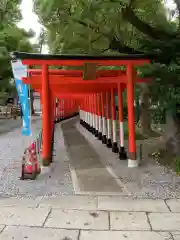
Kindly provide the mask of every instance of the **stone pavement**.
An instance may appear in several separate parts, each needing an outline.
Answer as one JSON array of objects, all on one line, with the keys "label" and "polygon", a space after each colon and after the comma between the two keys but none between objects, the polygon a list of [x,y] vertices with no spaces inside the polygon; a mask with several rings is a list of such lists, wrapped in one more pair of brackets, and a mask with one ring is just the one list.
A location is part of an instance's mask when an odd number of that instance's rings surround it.
[{"label": "stone pavement", "polygon": [[76,128],[75,124],[77,120],[75,117],[73,120],[67,121],[61,125],[63,133],[67,154],[69,161],[71,172],[72,178],[74,185],[74,190],[76,194],[80,193],[98,193],[102,192],[111,193],[122,193],[121,185],[119,185],[116,179],[108,172],[107,168],[103,165],[99,155],[89,143],[83,135]]},{"label": "stone pavement", "polygon": [[14,198],[0,199],[0,240],[22,240],[26,239],[31,240],[88,240],[92,239],[99,240],[107,240],[111,239],[116,240],[149,240],[153,239],[160,240],[180,240],[180,201],[175,199],[163,200],[153,200],[149,199],[133,200],[128,199],[118,196],[82,196],[66,195],[55,197],[45,197],[42,199],[37,198],[33,200],[32,199],[18,200]]}]

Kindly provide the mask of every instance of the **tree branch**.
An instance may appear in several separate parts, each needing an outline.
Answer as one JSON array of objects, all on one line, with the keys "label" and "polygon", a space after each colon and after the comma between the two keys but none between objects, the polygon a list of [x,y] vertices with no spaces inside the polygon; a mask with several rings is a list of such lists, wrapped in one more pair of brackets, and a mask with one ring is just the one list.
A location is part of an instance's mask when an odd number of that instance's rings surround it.
[{"label": "tree branch", "polygon": [[111,36],[110,34],[102,32],[98,26],[91,24],[85,22],[79,19],[77,19],[73,18],[73,20],[81,25],[84,25],[82,26],[87,27],[91,29],[96,33],[102,34],[103,36],[109,39]]},{"label": "tree branch", "polygon": [[109,46],[108,48],[104,49],[101,50],[101,53],[103,53],[109,50],[110,50]]},{"label": "tree branch", "polygon": [[138,51],[121,43],[119,39],[118,41],[115,36],[109,33],[110,34],[106,33],[104,33],[99,29],[100,28],[91,24],[89,24],[83,21],[78,19],[74,19],[76,22],[86,27],[88,27],[94,31],[96,33],[98,33],[102,35],[100,36],[105,36],[109,41],[110,42],[109,45],[109,49],[115,51],[117,51],[121,53],[134,53],[139,54],[144,52],[142,52]]},{"label": "tree branch", "polygon": [[150,37],[154,39],[160,39],[169,40],[174,38],[177,36],[177,32],[176,34],[172,34],[162,30],[151,27],[150,25],[142,20],[138,17],[136,15],[133,10],[130,6],[128,6],[122,10],[123,17],[136,28],[141,32]]},{"label": "tree branch", "polygon": [[142,52],[138,51],[133,48],[130,47],[122,43],[114,37],[113,37],[110,42],[109,46],[109,50],[110,49],[114,51],[118,51],[120,53],[135,54],[141,54],[145,52]]},{"label": "tree branch", "polygon": [[91,41],[92,44],[99,40],[102,36],[103,35],[99,35],[99,36]]},{"label": "tree branch", "polygon": [[141,54],[145,52],[138,51],[120,42],[120,40],[117,40],[115,36],[112,34],[105,33],[100,30],[99,27],[95,26],[96,25],[89,24],[83,21],[78,19],[74,19],[76,22],[82,25],[91,29],[96,33],[98,33],[105,37],[109,40],[109,45],[108,49],[104,50],[107,51],[107,50],[118,51],[119,53],[136,54]]}]

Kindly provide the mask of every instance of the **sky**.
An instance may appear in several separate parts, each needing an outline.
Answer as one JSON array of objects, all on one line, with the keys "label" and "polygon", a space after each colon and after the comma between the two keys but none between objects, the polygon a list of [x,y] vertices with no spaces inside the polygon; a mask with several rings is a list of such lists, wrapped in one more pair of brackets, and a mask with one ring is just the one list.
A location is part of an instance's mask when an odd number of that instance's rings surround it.
[{"label": "sky", "polygon": [[171,8],[174,8],[175,6],[175,4],[173,0],[165,0],[166,5]]},{"label": "sky", "polygon": [[36,32],[36,36],[33,40],[33,42],[35,42],[40,33],[41,29],[41,25],[38,21],[38,18],[36,14],[34,13],[33,12],[33,1],[31,0],[22,0],[21,9],[22,17],[23,17],[22,21],[18,24],[18,26],[23,28],[28,31],[29,29],[33,29],[34,32]]},{"label": "sky", "polygon": [[[20,7],[23,19],[18,24],[19,27],[23,28],[28,31],[30,29],[32,29],[36,34],[36,36],[31,40],[33,44],[34,43],[36,42],[39,35],[41,31],[42,26],[41,25],[38,20],[38,19],[37,15],[33,12],[33,1],[31,0],[22,0],[21,7]],[[47,46],[43,46],[42,51],[42,53],[48,53],[48,48]]]}]

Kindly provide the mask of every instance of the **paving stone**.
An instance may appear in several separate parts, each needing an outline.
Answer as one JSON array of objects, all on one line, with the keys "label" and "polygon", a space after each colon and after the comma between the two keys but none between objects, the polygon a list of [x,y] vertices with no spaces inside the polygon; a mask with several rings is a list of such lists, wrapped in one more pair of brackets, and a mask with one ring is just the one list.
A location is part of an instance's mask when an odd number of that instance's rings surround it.
[{"label": "paving stone", "polygon": [[42,226],[45,220],[49,213],[49,209],[47,208],[34,208],[16,207],[3,207],[5,208],[0,208],[0,224],[10,225],[29,226]]},{"label": "paving stone", "polygon": [[151,213],[147,216],[149,216],[150,223],[152,227],[152,230],[163,231],[179,231],[180,229],[180,213]]},{"label": "paving stone", "polygon": [[107,230],[109,226],[108,217],[108,213],[104,212],[88,211],[69,210],[65,210],[53,209],[45,224],[46,227],[64,228],[71,229],[88,229],[103,230]]},{"label": "paving stone", "polygon": [[173,232],[171,233],[173,237],[173,240],[180,240],[180,232]]},{"label": "paving stone", "polygon": [[[151,239],[158,240],[170,240],[172,239],[169,233],[158,232],[138,231],[131,232],[115,231],[81,231],[80,238],[80,240],[93,240],[91,239],[98,240],[111,240],[109,239],[116,240],[153,240]],[[177,240],[179,240],[178,238]]]},{"label": "paving stone", "polygon": [[166,202],[172,212],[180,212],[180,199],[169,199],[171,200],[166,200]]},{"label": "paving stone", "polygon": [[[102,163],[99,155],[89,143],[86,139],[74,126],[74,130],[71,132],[64,129],[65,125],[70,125],[67,123],[62,125],[62,127],[69,157],[70,164],[75,171],[78,184],[80,192],[92,193],[103,192],[115,192],[122,193],[121,187],[117,184],[116,180],[108,171]],[[74,180],[74,178],[71,179]]]},{"label": "paving stone", "polygon": [[40,228],[32,227],[34,228],[28,227],[16,227],[8,226],[8,228],[7,226],[1,235],[0,233],[0,239],[3,240],[22,240],[26,239],[31,240],[77,240],[78,238],[78,231],[72,230],[54,229]]},{"label": "paving stone", "polygon": [[55,197],[47,198],[47,197],[43,199],[40,203],[39,207],[45,206],[49,206],[53,208],[68,209],[76,209],[89,210],[93,210],[97,209],[97,197],[93,196],[77,196],[69,195],[65,195],[63,196]]},{"label": "paving stone", "polygon": [[17,197],[13,197],[11,198],[0,198],[0,208],[3,207],[22,206],[25,207],[36,207],[39,203],[41,199],[41,197],[33,198],[27,198]]},{"label": "paving stone", "polygon": [[113,230],[129,230],[133,231],[138,230],[150,230],[150,225],[149,225],[146,213],[140,212],[114,212],[110,213],[110,228]]},{"label": "paving stone", "polygon": [[108,210],[117,211],[115,210],[122,211],[132,211],[158,212],[169,212],[169,210],[164,201],[162,200],[140,199],[138,200],[122,199],[121,197],[117,196],[99,196],[98,199],[98,209],[103,210]]}]

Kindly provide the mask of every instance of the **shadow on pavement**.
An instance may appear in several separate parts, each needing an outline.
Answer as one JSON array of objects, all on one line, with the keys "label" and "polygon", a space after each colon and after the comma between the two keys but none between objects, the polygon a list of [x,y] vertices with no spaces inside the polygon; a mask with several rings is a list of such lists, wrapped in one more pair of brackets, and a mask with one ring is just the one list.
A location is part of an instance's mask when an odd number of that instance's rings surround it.
[{"label": "shadow on pavement", "polygon": [[22,125],[22,120],[20,119],[0,119],[0,135],[13,131],[13,130],[21,127]]},{"label": "shadow on pavement", "polygon": [[[0,119],[0,135],[2,135],[10,132],[18,128],[21,128],[22,126],[22,120],[19,118],[15,119]],[[41,119],[41,117],[39,116],[34,116],[31,121],[33,123],[35,123]]]}]

